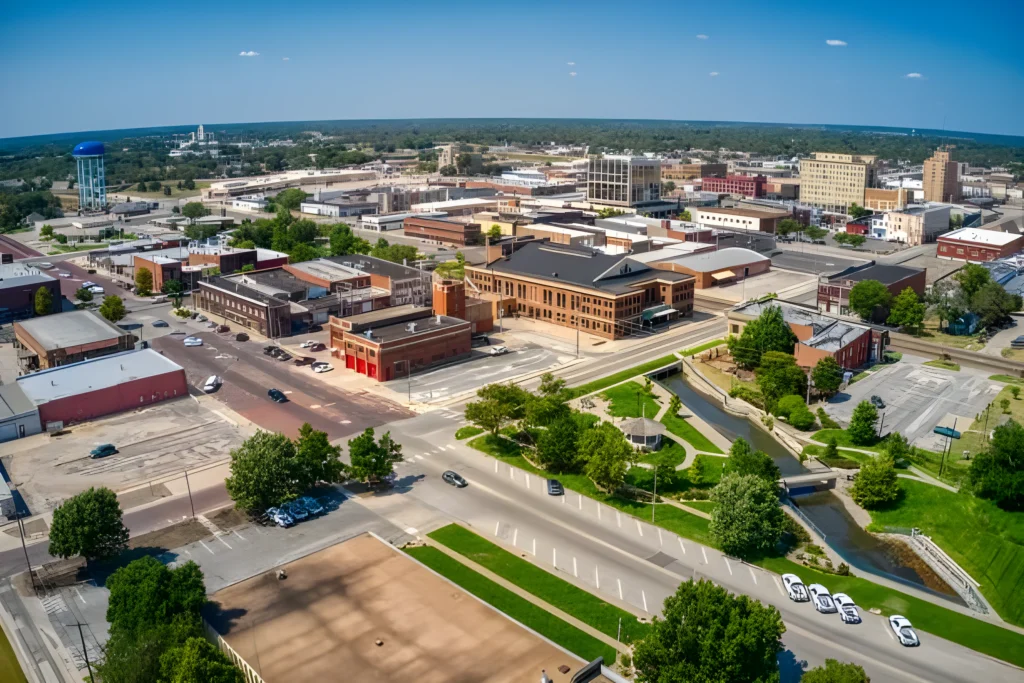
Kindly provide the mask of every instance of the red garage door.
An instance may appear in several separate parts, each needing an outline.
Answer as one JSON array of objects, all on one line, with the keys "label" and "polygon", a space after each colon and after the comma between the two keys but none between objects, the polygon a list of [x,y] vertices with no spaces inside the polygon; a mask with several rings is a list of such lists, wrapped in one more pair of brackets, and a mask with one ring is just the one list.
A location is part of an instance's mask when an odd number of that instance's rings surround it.
[{"label": "red garage door", "polygon": [[366,374],[366,364],[365,360],[361,359],[357,359],[356,364],[356,371],[361,374]]},{"label": "red garage door", "polygon": [[355,369],[355,365],[356,357],[352,355],[346,355],[345,357],[346,369]]},{"label": "red garage door", "polygon": [[367,369],[368,369],[367,373],[368,377],[376,379],[377,377],[377,365],[372,363],[367,365]]}]

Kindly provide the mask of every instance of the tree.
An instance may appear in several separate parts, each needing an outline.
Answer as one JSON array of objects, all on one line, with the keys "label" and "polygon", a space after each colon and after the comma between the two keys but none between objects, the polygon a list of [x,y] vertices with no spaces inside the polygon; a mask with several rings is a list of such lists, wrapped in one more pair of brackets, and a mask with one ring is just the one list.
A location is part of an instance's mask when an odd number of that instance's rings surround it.
[{"label": "tree", "polygon": [[290,188],[280,191],[274,198],[274,202],[277,206],[282,207],[290,211],[299,209],[302,202],[308,198],[309,194],[298,188]]},{"label": "tree", "polygon": [[839,458],[839,453],[837,440],[834,436],[828,438],[823,455],[824,459],[833,460]]},{"label": "tree", "polygon": [[1018,386],[1011,386],[1010,391],[1014,399],[1014,400],[1018,400],[1022,389]]},{"label": "tree", "polygon": [[398,244],[388,245],[385,240],[379,240],[385,243],[383,247],[379,244],[370,251],[370,255],[379,258],[397,263],[404,263],[408,261],[414,261],[419,258],[419,254],[418,250],[415,246]]},{"label": "tree", "polygon": [[331,444],[325,432],[316,430],[307,422],[300,427],[298,438],[295,442],[295,455],[291,462],[292,466],[291,478],[294,485],[294,493],[303,493],[315,486],[318,482],[337,483],[344,481],[347,467],[340,459],[341,448]]},{"label": "tree", "polygon": [[861,666],[855,664],[840,662],[834,659],[826,659],[825,664],[806,671],[800,678],[800,683],[870,683],[870,679]]},{"label": "tree", "polygon": [[163,282],[161,288],[161,292],[171,298],[176,308],[180,308],[184,292],[184,284],[179,280],[168,279]]},{"label": "tree", "polygon": [[691,579],[680,584],[675,593],[665,599],[661,617],[655,617],[647,635],[635,645],[633,658],[639,683],[688,683],[692,681],[719,681],[733,683],[776,683],[780,680],[777,657],[782,650],[781,638],[786,629],[777,608],[742,595],[733,594],[708,580],[695,581]]},{"label": "tree", "polygon": [[857,445],[870,445],[876,440],[876,430],[875,425],[878,419],[878,414],[874,405],[865,400],[860,402],[855,408],[851,416],[851,420],[847,431],[852,442]]},{"label": "tree", "polygon": [[244,683],[245,679],[241,671],[232,664],[230,660],[205,638],[192,637],[181,646],[167,650],[160,658],[161,681],[169,683]]},{"label": "tree", "polygon": [[127,311],[121,298],[115,295],[106,295],[99,309],[100,314],[111,323],[116,323],[122,319],[127,315]]},{"label": "tree", "polygon": [[298,263],[322,257],[321,249],[311,244],[303,243],[298,243],[289,250],[288,249],[289,263]]},{"label": "tree", "polygon": [[468,421],[489,432],[494,436],[511,420],[503,406],[494,400],[484,400],[467,403],[464,414]]},{"label": "tree", "polygon": [[48,224],[44,224],[40,229],[39,233],[41,238],[52,238],[54,234],[54,230],[52,226]]},{"label": "tree", "polygon": [[750,558],[773,551],[786,527],[785,514],[779,505],[776,482],[753,474],[742,475],[734,472],[725,475],[711,493],[711,500],[717,504],[713,510],[709,527],[709,532],[724,552],[743,558]]},{"label": "tree", "polygon": [[218,234],[219,230],[218,226],[214,225],[187,225],[184,230],[185,237],[190,240],[203,241],[208,239]]},{"label": "tree", "polygon": [[683,210],[678,217],[680,221],[688,222],[692,222],[692,216],[689,210]]},{"label": "tree", "polygon": [[848,210],[848,215],[855,220],[872,214],[872,211],[860,206],[856,203],[851,203]]},{"label": "tree", "polygon": [[537,448],[537,457],[541,465],[547,470],[558,473],[578,472],[584,461],[578,448],[580,433],[580,428],[576,418],[572,415],[568,415],[553,422],[540,435]]},{"label": "tree", "polygon": [[802,231],[804,226],[803,226],[796,220],[791,218],[787,218],[779,221],[776,227],[776,234],[784,236],[787,236],[794,233],[798,233]]},{"label": "tree", "polygon": [[171,196],[172,194],[172,188],[169,186],[165,185],[163,188],[163,194],[166,196]]},{"label": "tree", "polygon": [[862,246],[866,241],[866,237],[863,235],[855,233],[837,233],[834,237],[835,241],[840,244],[856,247]]},{"label": "tree", "polygon": [[952,276],[958,284],[969,302],[972,299],[975,293],[979,291],[983,286],[991,282],[991,275],[988,269],[978,264],[968,263]]},{"label": "tree", "polygon": [[205,206],[200,202],[187,202],[181,210],[181,215],[193,220],[200,218],[206,215],[207,213]]},{"label": "tree", "polygon": [[467,420],[488,431],[494,436],[508,423],[522,419],[525,415],[526,405],[531,397],[529,393],[514,384],[489,384],[478,390],[476,395],[483,400],[467,403],[465,410],[465,416]]},{"label": "tree", "polygon": [[761,313],[758,318],[747,323],[739,337],[730,337],[728,344],[729,350],[739,366],[748,369],[756,368],[761,362],[761,355],[772,350],[788,354],[793,353],[797,338],[783,318],[782,310],[779,306],[769,305]]},{"label": "tree", "polygon": [[733,473],[744,476],[749,475],[756,476],[771,482],[776,482],[780,476],[779,468],[767,454],[759,450],[753,450],[749,443],[742,438],[737,438],[730,449],[725,469],[726,473]]},{"label": "tree", "polygon": [[908,286],[895,297],[892,303],[887,321],[889,325],[910,329],[919,329],[923,324],[926,311],[926,305],[920,301],[916,292]]},{"label": "tree", "polygon": [[148,187],[146,182],[141,180],[138,184],[138,188],[137,188],[139,192],[146,192],[148,191]]},{"label": "tree", "polygon": [[556,378],[551,372],[546,372],[541,375],[541,381],[538,390],[541,395],[546,396],[558,396],[566,389],[566,381],[560,378]]},{"label": "tree", "polygon": [[93,301],[93,292],[86,288],[82,287],[75,291],[77,292],[75,294],[76,299],[80,301],[85,303]]},{"label": "tree", "polygon": [[247,439],[237,448],[231,451],[230,475],[225,482],[226,489],[238,508],[250,512],[263,511],[270,507],[278,505],[292,497],[294,490],[292,483],[293,466],[292,462],[295,456],[295,445],[285,435],[258,430],[255,434]]},{"label": "tree", "polygon": [[458,175],[458,170],[456,166],[451,164],[441,167],[438,172],[442,175],[445,176],[453,176]]},{"label": "tree", "polygon": [[809,226],[802,232],[813,242],[822,240],[828,233],[825,229],[815,226]]},{"label": "tree", "polygon": [[370,243],[366,240],[355,235],[347,224],[341,223],[332,226],[329,235],[330,252],[332,256],[341,256],[353,254],[367,254],[371,249]]},{"label": "tree", "polygon": [[148,183],[148,190],[151,192],[157,192],[161,190],[162,184],[158,181],[152,181]]},{"label": "tree", "polygon": [[34,311],[37,316],[43,316],[53,312],[53,294],[48,287],[41,287],[36,290],[34,297]]},{"label": "tree", "polygon": [[112,634],[127,635],[137,635],[149,629],[171,623],[177,620],[201,624],[200,612],[207,600],[203,574],[196,562],[188,561],[173,570],[150,555],[146,555],[118,569],[107,579],[106,586],[109,590],[108,606],[106,616]]},{"label": "tree", "polygon": [[961,288],[949,279],[943,279],[933,284],[926,296],[926,304],[928,308],[939,320],[939,329],[942,330],[942,322],[956,320],[969,310],[970,306],[969,301]]},{"label": "tree", "polygon": [[831,396],[837,393],[843,381],[843,370],[833,356],[829,355],[822,358],[816,363],[812,371],[811,376],[815,390],[825,396]]},{"label": "tree", "polygon": [[986,327],[997,324],[1008,318],[1011,313],[1021,309],[1021,299],[1019,295],[1009,293],[1000,284],[990,281],[981,286],[970,298],[970,308],[980,319],[981,324]]},{"label": "tree", "polygon": [[242,273],[251,272],[255,270],[256,268],[254,264],[249,263],[244,265],[240,268],[238,272]]},{"label": "tree", "polygon": [[184,189],[189,190],[194,190],[196,187],[194,180],[191,178],[186,178],[182,184]]},{"label": "tree", "polygon": [[662,193],[666,195],[672,193],[676,188],[676,184],[672,181],[662,181]]},{"label": "tree", "polygon": [[708,471],[709,466],[706,458],[702,456],[697,456],[694,460],[692,465],[687,470],[687,476],[690,482],[694,486],[700,486],[706,481],[710,473]]},{"label": "tree", "polygon": [[360,481],[376,483],[391,476],[394,471],[394,464],[403,460],[400,445],[393,441],[388,431],[379,440],[375,440],[373,428],[367,428],[361,435],[348,441],[352,477]]},{"label": "tree", "polygon": [[584,470],[587,477],[591,479],[598,488],[604,491],[615,491],[623,482],[627,471],[636,459],[636,452],[618,428],[607,422],[602,423],[584,432],[579,442],[579,451],[587,456],[587,462]]},{"label": "tree", "polygon": [[1011,418],[1004,424],[996,426],[987,450],[978,454],[972,459],[968,475],[968,481],[977,496],[993,501],[1001,508],[1011,511],[1024,511],[1024,428]]},{"label": "tree", "polygon": [[862,465],[850,491],[851,496],[856,503],[866,509],[878,509],[894,502],[899,498],[900,489],[893,457],[887,452],[883,452]]},{"label": "tree", "polygon": [[888,311],[892,298],[891,294],[886,286],[877,280],[862,280],[852,287],[849,294],[849,308],[863,319],[872,320],[876,318],[883,319],[882,311]]},{"label": "tree", "polygon": [[895,464],[908,459],[913,453],[913,448],[909,443],[906,437],[900,433],[894,431],[887,436],[885,442],[885,450],[893,459]]},{"label": "tree", "polygon": [[146,297],[152,293],[153,281],[153,274],[148,268],[140,267],[135,271],[135,280],[136,292],[139,296]]},{"label": "tree", "polygon": [[682,408],[682,404],[680,399],[677,394],[673,393],[667,406],[666,413],[671,416],[677,416],[679,412]]},{"label": "tree", "polygon": [[764,398],[765,409],[773,413],[778,399],[789,394],[804,394],[807,378],[803,371],[796,363],[795,357],[787,353],[776,351],[768,351],[761,356],[760,363],[755,372],[757,384]]},{"label": "tree", "polygon": [[493,224],[488,231],[487,236],[491,241],[501,239],[502,233],[500,225]]},{"label": "tree", "polygon": [[91,488],[63,502],[54,512],[49,535],[49,554],[65,558],[80,555],[88,560],[105,559],[117,555],[127,547],[129,533],[122,521],[122,513],[116,495],[109,488]]}]

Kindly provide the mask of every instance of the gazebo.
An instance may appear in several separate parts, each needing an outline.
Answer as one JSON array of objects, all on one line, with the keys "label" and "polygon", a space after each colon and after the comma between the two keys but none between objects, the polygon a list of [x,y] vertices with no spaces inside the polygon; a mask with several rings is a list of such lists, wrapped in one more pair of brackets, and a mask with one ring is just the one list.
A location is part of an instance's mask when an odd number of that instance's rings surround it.
[{"label": "gazebo", "polygon": [[657,450],[661,445],[664,427],[661,423],[645,417],[624,420],[618,425],[629,442],[636,448],[647,448],[651,450]]}]

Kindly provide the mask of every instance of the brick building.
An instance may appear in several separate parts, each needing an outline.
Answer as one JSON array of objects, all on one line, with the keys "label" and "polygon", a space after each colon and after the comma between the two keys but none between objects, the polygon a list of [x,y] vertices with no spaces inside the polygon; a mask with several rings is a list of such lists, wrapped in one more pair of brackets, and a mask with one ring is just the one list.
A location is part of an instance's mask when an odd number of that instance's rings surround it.
[{"label": "brick building", "polygon": [[403,228],[406,235],[423,238],[451,245],[462,246],[476,244],[482,241],[480,223],[465,223],[449,220],[412,216],[403,220]]},{"label": "brick building", "polygon": [[703,226],[714,228],[722,228],[731,230],[775,233],[779,221],[791,217],[791,213],[783,210],[740,208],[707,208],[691,207],[690,212],[693,221]]},{"label": "brick building", "polygon": [[[705,289],[713,286],[732,284],[753,276],[771,271],[771,260],[755,251],[742,248],[724,248],[718,250],[680,256],[649,262],[653,267],[687,274],[693,276],[695,289]],[[663,250],[655,250],[648,255],[657,258]]]},{"label": "brick building", "polygon": [[819,277],[818,295],[817,299],[819,311],[842,316],[851,315],[849,308],[849,294],[851,289],[861,281],[874,280],[883,283],[894,297],[909,287],[920,297],[924,296],[926,284],[926,269],[896,265],[874,264],[851,272],[843,272],[832,276],[824,275]]},{"label": "brick building", "polygon": [[728,171],[728,165],[724,163],[682,163],[662,162],[661,175],[662,180],[678,181],[683,180],[691,180],[713,176],[725,176]]},{"label": "brick building", "polygon": [[80,362],[89,359],[133,349],[136,340],[135,336],[91,311],[77,310],[13,323],[20,369],[27,372]]},{"label": "brick building", "polygon": [[973,228],[962,228],[938,237],[936,255],[940,258],[978,262],[989,261],[1014,255],[1024,249],[1024,235]]},{"label": "brick building", "polygon": [[33,266],[21,263],[0,264],[0,324],[35,316],[35,298],[39,289],[44,288],[50,290],[52,302],[51,313],[58,313],[62,308],[62,300],[59,281]]},{"label": "brick building", "polygon": [[702,179],[702,191],[729,194],[738,194],[755,198],[765,196],[767,179],[763,176],[730,175],[725,177],[706,177]]}]

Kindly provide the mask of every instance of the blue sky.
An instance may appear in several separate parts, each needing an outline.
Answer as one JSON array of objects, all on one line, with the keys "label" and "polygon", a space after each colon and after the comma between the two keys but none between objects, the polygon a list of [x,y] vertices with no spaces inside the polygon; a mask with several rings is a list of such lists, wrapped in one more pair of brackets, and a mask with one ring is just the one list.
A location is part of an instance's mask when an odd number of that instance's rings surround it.
[{"label": "blue sky", "polygon": [[0,94],[0,137],[115,128],[285,120],[446,117],[574,117],[753,121],[897,126],[1023,135],[1024,123],[1024,0],[992,0],[974,5],[944,0],[778,0],[579,2],[357,2],[305,0],[296,4],[263,0],[171,3],[78,1],[20,2],[0,0]]}]

